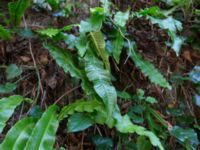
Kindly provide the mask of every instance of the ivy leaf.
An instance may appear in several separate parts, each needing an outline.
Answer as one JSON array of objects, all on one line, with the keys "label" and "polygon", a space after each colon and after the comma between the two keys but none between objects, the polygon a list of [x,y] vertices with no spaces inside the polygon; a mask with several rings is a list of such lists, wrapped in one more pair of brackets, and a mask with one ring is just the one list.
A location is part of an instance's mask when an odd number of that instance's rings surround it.
[{"label": "ivy leaf", "polygon": [[123,133],[132,133],[136,132],[139,135],[145,136],[149,138],[151,143],[153,146],[157,146],[160,150],[164,150],[164,149],[159,139],[154,133],[149,131],[144,128],[143,127],[132,124],[132,123],[129,118],[128,115],[120,116],[122,115],[118,112],[115,112],[114,114],[114,118],[115,118],[117,123],[116,124],[115,126],[117,130]]},{"label": "ivy leaf", "polygon": [[17,0],[19,1],[11,2],[9,3],[8,6],[10,18],[10,21],[15,27],[18,26],[24,13],[30,4],[30,0]]},{"label": "ivy leaf", "polygon": [[0,92],[1,94],[10,93],[16,89],[17,88],[16,84],[8,82],[6,84],[0,85]]},{"label": "ivy leaf", "polygon": [[92,8],[90,9],[91,17],[86,21],[81,21],[80,24],[80,33],[92,32],[93,31],[100,30],[101,27],[103,22],[105,19],[105,15],[104,8],[98,7],[94,7],[96,8]]},{"label": "ivy leaf", "polygon": [[1,25],[0,26],[0,38],[4,40],[10,40],[12,37],[9,31],[6,29]]},{"label": "ivy leaf", "polygon": [[59,122],[57,118],[57,114],[56,113],[58,109],[58,107],[54,105],[52,105],[46,110],[40,119],[35,126],[24,149],[25,150],[32,150],[30,149],[38,150],[42,150],[53,149],[53,147],[55,140],[55,136],[57,128],[59,124]]},{"label": "ivy leaf", "polygon": [[12,96],[5,98],[0,99],[0,133],[1,133],[6,124],[7,120],[10,118],[14,111],[17,106],[21,104],[21,103],[24,99],[23,97],[18,95],[13,95],[15,96]]},{"label": "ivy leaf", "polygon": [[86,129],[91,126],[94,122],[88,114],[80,113],[76,113],[78,114],[73,114],[68,120],[67,126],[68,132],[75,132],[82,131]]},{"label": "ivy leaf", "polygon": [[197,134],[193,129],[187,128],[189,129],[184,129],[178,126],[174,126],[171,131],[171,134],[175,137],[181,142],[187,144],[185,145],[186,147],[189,146],[191,150],[192,149],[195,150],[197,147],[199,143],[198,136],[197,138]]},{"label": "ivy leaf", "polygon": [[10,64],[6,69],[6,76],[8,80],[12,79],[21,75],[22,73],[22,68],[19,67],[15,64]]},{"label": "ivy leaf", "polygon": [[159,7],[155,6],[152,7],[143,9],[142,9],[138,12],[135,13],[138,17],[143,16],[151,16],[157,18],[161,18],[165,17],[164,13],[161,11]]},{"label": "ivy leaf", "polygon": [[104,8],[105,13],[108,15],[110,14],[110,1],[108,0],[100,0],[101,3],[103,8]]},{"label": "ivy leaf", "polygon": [[142,57],[138,52],[137,54],[133,48],[131,48],[129,52],[128,53],[128,54],[134,62],[136,66],[137,67],[141,70],[143,74],[149,78],[151,82],[165,88],[171,89],[171,87],[167,81],[163,76],[162,74],[158,72],[158,71],[152,64],[147,61],[142,59]]},{"label": "ivy leaf", "polygon": [[34,127],[36,123],[37,119],[33,118],[24,118],[16,123],[8,132],[5,138],[1,144],[0,147],[0,149],[5,150],[20,150],[24,149],[25,146],[28,139],[32,132],[32,130]]},{"label": "ivy leaf", "polygon": [[171,47],[175,52],[178,57],[181,49],[181,45],[182,46],[185,40],[185,38],[180,36],[177,36],[174,32],[170,32],[170,30],[168,33],[170,36],[172,40]]},{"label": "ivy leaf", "polygon": [[182,23],[180,21],[176,20],[170,16],[165,19],[158,19],[151,17],[147,17],[151,20],[152,24],[158,24],[158,25],[160,28],[168,31],[168,34],[171,38],[173,43],[171,45],[172,49],[175,51],[177,56],[179,56],[180,51],[181,47],[181,46],[183,43],[185,39],[185,38],[177,36],[176,33],[178,31],[182,31],[183,27],[182,28]]},{"label": "ivy leaf", "polygon": [[92,141],[96,147],[97,150],[112,150],[113,148],[113,142],[111,138],[99,136],[98,135],[94,135],[93,137],[92,135]]},{"label": "ivy leaf", "polygon": [[84,38],[86,37],[82,35],[78,37],[76,42],[75,46],[78,50],[78,53],[80,57],[83,57],[85,54],[87,50],[88,46],[88,42],[87,38]]},{"label": "ivy leaf", "polygon": [[129,11],[123,12],[119,11],[115,14],[114,19],[115,24],[119,25],[121,27],[125,27],[126,23],[126,22],[129,18],[129,14],[130,12]]}]

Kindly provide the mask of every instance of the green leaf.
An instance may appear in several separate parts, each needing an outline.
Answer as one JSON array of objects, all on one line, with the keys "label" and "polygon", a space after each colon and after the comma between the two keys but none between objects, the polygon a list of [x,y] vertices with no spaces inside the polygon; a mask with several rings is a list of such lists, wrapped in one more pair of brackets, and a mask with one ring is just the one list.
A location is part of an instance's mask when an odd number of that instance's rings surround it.
[{"label": "green leaf", "polygon": [[105,41],[102,33],[100,32],[102,31],[97,31],[93,32],[90,32],[90,39],[92,43],[92,45],[94,48],[95,53],[99,56],[100,56],[104,63],[107,70],[110,70],[109,56],[105,49]]},{"label": "green leaf", "polygon": [[33,118],[25,118],[19,121],[10,129],[5,138],[0,146],[0,149],[5,150],[20,150],[24,149],[25,146],[28,139],[31,134],[34,127],[36,123],[37,119]]},{"label": "green leaf", "polygon": [[69,72],[72,77],[75,77],[80,79],[81,77],[82,79],[82,74],[84,74],[82,70],[80,70],[77,64],[77,59],[68,51],[55,46],[51,44],[45,44],[44,47],[49,50],[50,53],[53,58],[55,59],[57,64],[64,69],[64,70],[67,74]]},{"label": "green leaf", "polygon": [[19,76],[22,74],[22,68],[19,67],[15,64],[10,64],[6,69],[6,78],[9,80]]},{"label": "green leaf", "polygon": [[74,114],[76,112],[86,112],[91,113],[95,111],[99,111],[103,109],[103,107],[102,103],[96,100],[87,101],[83,100],[77,100],[77,101],[62,108],[62,109],[59,116],[59,120],[61,120],[69,116],[70,115]]},{"label": "green leaf", "polygon": [[59,7],[59,5],[58,0],[47,0],[47,1],[53,9],[58,9]]},{"label": "green leaf", "polygon": [[160,150],[164,150],[164,149],[159,139],[154,133],[149,131],[144,128],[143,127],[132,124],[132,123],[129,118],[128,115],[120,116],[122,115],[118,112],[116,112],[114,113],[114,117],[116,120],[116,124],[115,126],[117,130],[123,133],[133,133],[135,132],[139,135],[145,136],[149,138],[151,143],[153,146],[157,146]]},{"label": "green leaf", "polygon": [[148,96],[145,101],[151,104],[157,103],[157,101],[154,97]]},{"label": "green leaf", "polygon": [[90,49],[90,51],[88,50],[86,55],[84,59],[85,59],[85,70],[87,74],[88,79],[92,82],[93,82],[94,88],[96,93],[100,96],[104,103],[108,113],[110,117],[115,110],[117,98],[117,94],[115,89],[111,84],[111,76],[108,70],[104,69],[102,62],[98,59],[95,56],[92,52]]},{"label": "green leaf", "polygon": [[168,33],[172,40],[171,47],[175,52],[177,56],[179,56],[181,48],[181,47],[183,44],[185,40],[185,38],[180,36],[177,36],[174,32],[170,32],[170,30]]},{"label": "green leaf", "polygon": [[112,40],[113,48],[113,55],[115,60],[119,65],[120,57],[124,43],[124,40],[120,32],[117,31],[116,35],[114,40]]},{"label": "green leaf", "polygon": [[17,0],[19,1],[11,2],[9,3],[8,6],[10,18],[10,22],[15,26],[18,26],[21,20],[22,16],[23,16],[25,11],[28,7],[30,4],[30,0]]},{"label": "green leaf", "polygon": [[101,3],[103,8],[104,8],[104,10],[107,16],[108,15],[110,14],[110,1],[108,0],[100,0]]},{"label": "green leaf", "polygon": [[23,97],[18,95],[13,95],[15,96],[12,96],[5,98],[0,99],[0,133],[1,133],[6,124],[6,123],[8,120],[12,115],[16,107],[21,104],[21,103],[24,99]]},{"label": "green leaf", "polygon": [[58,109],[58,107],[54,105],[52,105],[45,111],[41,118],[37,123],[34,128],[30,137],[24,149],[25,150],[49,150],[53,149],[53,147],[55,140],[55,136],[59,122],[57,118],[57,114],[56,113]]},{"label": "green leaf", "polygon": [[115,24],[119,25],[121,27],[125,27],[126,23],[126,22],[129,18],[129,14],[130,12],[129,11],[123,12],[119,11],[115,14],[114,19]]},{"label": "green leaf", "polygon": [[90,9],[91,17],[86,21],[81,21],[80,24],[80,33],[84,33],[93,31],[100,30],[101,27],[103,22],[105,19],[105,15],[104,8],[98,7],[94,7],[96,8],[92,8]]},{"label": "green leaf", "polygon": [[39,118],[41,117],[43,113],[39,105],[34,105],[36,106],[32,106],[28,113],[28,115],[32,117]]},{"label": "green leaf", "polygon": [[151,16],[157,18],[161,18],[165,17],[164,13],[161,11],[159,7],[155,6],[152,7],[143,9],[142,9],[138,12],[136,12],[136,14],[138,17],[143,16]]},{"label": "green leaf", "polygon": [[6,84],[0,85],[0,93],[3,94],[10,93],[16,89],[16,84],[7,82]]},{"label": "green leaf", "polygon": [[75,132],[82,131],[86,129],[91,126],[94,122],[88,114],[80,113],[76,113],[78,114],[74,114],[68,119],[67,128],[68,132]]},{"label": "green leaf", "polygon": [[85,71],[80,68],[78,64],[78,59],[77,55],[74,55],[72,54],[68,51],[58,47],[51,44],[45,44],[44,47],[49,50],[49,51],[51,55],[55,60],[58,65],[64,69],[65,73],[67,73],[69,72],[72,77],[75,77],[79,79],[82,79],[82,87],[86,94],[90,95],[93,91],[91,83],[88,80],[85,74],[86,74]]},{"label": "green leaf", "polygon": [[6,29],[1,25],[0,26],[0,39],[6,40],[10,40],[12,37],[9,31]]},{"label": "green leaf", "polygon": [[111,138],[99,136],[100,135],[96,135],[92,136],[92,141],[94,145],[95,145],[97,150],[112,150],[113,148],[113,142]]},{"label": "green leaf", "polygon": [[51,38],[57,35],[60,31],[59,29],[51,28],[47,28],[49,29],[45,29],[37,30],[37,31],[39,34],[47,36]]},{"label": "green leaf", "polygon": [[75,45],[78,50],[78,53],[80,57],[83,57],[85,54],[88,48],[88,42],[87,38],[84,38],[86,37],[82,35],[78,37]]},{"label": "green leaf", "polygon": [[151,82],[162,87],[166,88],[171,89],[171,87],[167,81],[163,76],[162,74],[158,72],[158,71],[152,64],[147,61],[142,59],[142,57],[138,52],[137,54],[133,48],[130,49],[132,50],[130,50],[128,55],[129,55],[134,62],[136,66],[137,67],[141,70],[143,74],[149,78]]},{"label": "green leaf", "polygon": [[176,20],[170,16],[165,19],[157,19],[152,17],[148,17],[152,23],[153,24],[158,24],[158,25],[160,28],[168,31],[168,34],[172,40],[171,48],[175,51],[177,56],[179,56],[180,51],[182,43],[183,44],[185,40],[185,38],[178,36],[176,34],[177,31],[182,31],[183,27],[182,28],[182,23],[180,21]]},{"label": "green leaf", "polygon": [[189,129],[184,129],[178,126],[174,126],[171,131],[171,134],[175,137],[181,142],[184,143],[186,143],[186,147],[187,146],[191,147],[191,149],[195,150],[197,147],[199,143],[198,137],[196,132],[192,129],[188,128]]},{"label": "green leaf", "polygon": [[139,136],[137,139],[137,146],[138,150],[151,150],[152,148],[151,143],[148,141],[147,141],[145,136]]}]

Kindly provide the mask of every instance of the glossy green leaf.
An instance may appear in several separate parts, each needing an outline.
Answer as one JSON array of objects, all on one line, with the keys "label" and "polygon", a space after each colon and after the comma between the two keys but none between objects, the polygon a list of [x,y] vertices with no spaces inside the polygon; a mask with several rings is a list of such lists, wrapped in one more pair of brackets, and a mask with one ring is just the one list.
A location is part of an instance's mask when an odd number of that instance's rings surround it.
[{"label": "glossy green leaf", "polygon": [[92,82],[96,93],[100,96],[103,101],[110,116],[114,111],[116,106],[117,94],[115,89],[111,84],[111,76],[108,70],[104,69],[102,62],[98,59],[95,56],[92,52],[93,51],[87,51],[87,53],[84,59],[85,59],[85,70],[87,74],[88,79]]},{"label": "glossy green leaf", "polygon": [[48,49],[52,57],[55,59],[57,64],[64,69],[64,70],[67,74],[69,72],[72,77],[81,78],[82,76],[82,74],[84,74],[82,70],[80,70],[77,64],[77,61],[75,57],[68,51],[55,46],[51,44],[47,44],[43,46],[47,49]]},{"label": "glossy green leaf", "polygon": [[100,56],[103,61],[103,63],[104,63],[107,70],[110,70],[109,56],[105,49],[105,41],[102,33],[100,32],[102,31],[98,31],[94,32],[90,32],[90,39],[94,48],[95,53],[99,56]]},{"label": "glossy green leaf", "polygon": [[138,150],[151,150],[152,148],[151,143],[147,140],[145,136],[139,136],[137,139],[137,146]]},{"label": "glossy green leaf", "polygon": [[139,135],[145,136],[149,138],[151,143],[153,146],[157,146],[160,150],[164,150],[164,149],[159,139],[153,132],[149,131],[144,128],[143,127],[132,124],[132,123],[127,115],[121,116],[121,114],[119,112],[115,112],[114,117],[116,120],[117,121],[115,126],[117,130],[123,133],[132,133],[136,132]]},{"label": "glossy green leaf", "polygon": [[101,27],[103,22],[105,19],[105,13],[104,8],[98,7],[94,7],[96,8],[91,8],[90,10],[91,16],[88,20],[84,21],[81,21],[80,24],[80,33],[84,33],[89,32],[100,30]]},{"label": "glossy green leaf", "polygon": [[108,15],[110,14],[110,5],[111,5],[109,0],[100,0],[101,3],[103,8],[104,8],[104,10],[107,16]]},{"label": "glossy green leaf", "polygon": [[6,69],[6,76],[8,80],[12,79],[21,75],[22,73],[22,68],[19,67],[15,64],[10,64]]},{"label": "glossy green leaf", "polygon": [[17,0],[19,1],[11,2],[8,4],[10,18],[10,22],[15,26],[18,26],[20,23],[21,19],[24,14],[24,13],[30,4],[30,0]]},{"label": "glossy green leaf", "polygon": [[16,88],[16,84],[8,82],[2,85],[0,85],[0,93],[2,94],[9,93],[13,92]]},{"label": "glossy green leaf", "polygon": [[138,12],[136,12],[136,14],[138,17],[143,16],[151,16],[157,18],[164,18],[165,17],[164,12],[161,11],[159,7],[155,6],[151,7],[148,8],[142,9]]},{"label": "glossy green leaf", "polygon": [[130,12],[129,11],[123,12],[119,11],[115,14],[114,19],[115,24],[119,25],[121,27],[125,27],[126,23],[129,18],[129,14]]},{"label": "glossy green leaf", "polygon": [[86,37],[82,35],[78,37],[76,43],[76,45],[75,45],[78,50],[78,53],[80,57],[83,57],[85,54],[88,48],[88,42],[87,38],[84,38]]},{"label": "glossy green leaf", "polygon": [[16,107],[21,104],[21,103],[24,99],[23,97],[18,95],[13,95],[15,96],[12,96],[0,99],[0,133],[1,133],[6,124],[6,123],[8,120],[12,115]]},{"label": "glossy green leaf", "polygon": [[5,138],[0,146],[0,149],[3,150],[20,150],[24,149],[25,146],[27,141],[28,141],[29,137],[31,134],[34,127],[36,123],[37,119],[33,118],[25,118],[19,121],[10,129]]},{"label": "glossy green leaf", "polygon": [[76,132],[84,130],[91,126],[92,126],[92,125],[94,122],[88,114],[80,113],[76,113],[78,114],[74,114],[68,119],[67,128],[68,132]]},{"label": "glossy green leaf", "polygon": [[54,105],[52,105],[45,111],[41,118],[37,123],[34,128],[30,137],[24,149],[25,150],[32,150],[30,149],[37,150],[49,150],[53,149],[53,145],[54,145],[57,128],[59,124],[58,118],[57,117],[57,113],[58,107]]},{"label": "glossy green leaf", "polygon": [[98,111],[103,109],[103,107],[102,103],[96,100],[87,101],[83,100],[77,100],[77,101],[62,108],[62,109],[59,116],[59,120],[61,120],[69,116],[70,115],[74,114],[76,112],[86,112],[91,113],[95,111]]},{"label": "glossy green leaf", "polygon": [[124,43],[124,40],[120,32],[117,32],[115,37],[116,38],[112,40],[113,50],[113,56],[116,62],[119,64],[120,58],[120,57]]},{"label": "glossy green leaf", "polygon": [[10,32],[1,25],[0,26],[0,39],[7,40],[11,39],[12,36],[11,36]]},{"label": "glossy green leaf", "polygon": [[65,73],[67,73],[69,72],[72,77],[75,77],[82,80],[82,87],[86,94],[90,95],[93,91],[91,83],[87,79],[85,71],[79,67],[78,62],[78,57],[75,57],[78,55],[74,55],[72,54],[68,51],[58,47],[51,44],[45,44],[44,47],[49,50],[49,51],[51,55],[55,60],[58,65],[64,69]]},{"label": "glossy green leaf", "polygon": [[59,29],[53,28],[47,28],[49,29],[45,29],[37,30],[37,31],[39,34],[47,36],[51,38],[57,35],[60,31]]},{"label": "glossy green leaf", "polygon": [[181,142],[186,144],[185,146],[187,147],[188,145],[191,149],[195,150],[199,144],[199,142],[197,134],[193,129],[187,128],[189,129],[184,129],[178,126],[174,126],[171,131],[171,134],[175,137]]},{"label": "glossy green leaf", "polygon": [[111,138],[99,136],[100,135],[95,135],[93,136],[92,137],[92,141],[94,145],[95,145],[97,150],[113,150],[113,142]]},{"label": "glossy green leaf", "polygon": [[36,106],[32,106],[29,111],[28,114],[28,115],[32,117],[39,118],[42,116],[43,112],[41,109],[42,108],[38,105],[34,105]]},{"label": "glossy green leaf", "polygon": [[142,59],[142,56],[138,53],[136,53],[134,49],[131,49],[128,54],[134,62],[136,66],[137,67],[141,70],[143,74],[149,78],[151,82],[162,87],[166,88],[171,89],[171,87],[167,81],[163,76],[152,64],[147,61]]},{"label": "glossy green leaf", "polygon": [[57,0],[47,0],[47,1],[53,9],[58,9],[59,7],[59,1]]}]

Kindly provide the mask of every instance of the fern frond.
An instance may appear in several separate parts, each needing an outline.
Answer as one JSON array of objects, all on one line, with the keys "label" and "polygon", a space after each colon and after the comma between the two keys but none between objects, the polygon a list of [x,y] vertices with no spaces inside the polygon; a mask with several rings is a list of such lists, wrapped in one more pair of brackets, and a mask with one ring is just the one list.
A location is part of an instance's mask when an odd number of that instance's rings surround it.
[{"label": "fern frond", "polygon": [[94,48],[95,48],[94,50],[97,55],[100,56],[103,61],[103,63],[104,63],[107,70],[110,70],[109,56],[105,49],[105,41],[102,33],[100,32],[102,31],[94,31],[96,32],[91,32],[89,33],[90,39]]},{"label": "fern frond", "polygon": [[12,115],[13,114],[16,107],[21,104],[21,102],[25,99],[21,96],[17,95],[15,95],[5,98],[0,99],[0,133],[1,133],[6,124],[6,123],[8,120]]},{"label": "fern frond", "polygon": [[129,50],[129,54],[128,54],[134,62],[136,66],[137,67],[141,70],[144,75],[148,77],[151,82],[162,87],[166,88],[171,89],[171,86],[170,85],[160,72],[149,62],[141,58],[143,57],[138,53],[137,54],[133,48],[130,52]]}]

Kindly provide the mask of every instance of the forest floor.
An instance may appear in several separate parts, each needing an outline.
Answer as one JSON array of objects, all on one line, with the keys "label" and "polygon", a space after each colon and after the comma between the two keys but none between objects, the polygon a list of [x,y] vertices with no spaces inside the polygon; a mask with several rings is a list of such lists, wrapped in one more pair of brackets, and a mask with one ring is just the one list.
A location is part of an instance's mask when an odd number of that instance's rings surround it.
[{"label": "forest floor", "polygon": [[[183,44],[180,56],[176,56],[175,52],[165,45],[165,41],[170,38],[163,30],[152,24],[147,20],[141,18],[134,20],[128,20],[126,27],[127,31],[134,39],[137,45],[138,51],[144,58],[153,64],[171,82],[172,90],[166,90],[150,83],[148,79],[137,69],[131,60],[126,61],[127,57],[124,53],[120,59],[120,63],[116,68],[114,63],[110,60],[113,67],[112,73],[115,75],[116,79],[113,83],[118,90],[126,90],[131,93],[136,93],[137,89],[143,89],[146,95],[154,97],[159,101],[154,106],[157,111],[170,125],[174,125],[182,120],[192,122],[187,124],[190,126],[195,122],[200,122],[200,108],[194,104],[192,100],[195,93],[195,89],[193,85],[190,81],[182,81],[179,76],[186,77],[195,65],[200,65],[200,56],[199,51],[195,49],[189,44]],[[16,34],[10,41],[0,41],[0,65],[16,64],[23,68],[23,73],[18,81],[17,89],[12,93],[25,96],[35,100],[34,104],[37,104],[43,111],[52,104],[57,103],[60,107],[72,102],[77,99],[82,98],[84,95],[79,84],[72,80],[70,76],[65,74],[63,70],[55,62],[46,49],[44,49],[39,36],[28,39]],[[68,18],[57,17],[53,17],[50,11],[43,9],[29,8],[24,16],[23,20],[20,25],[20,28],[28,28],[34,30],[52,27],[59,28],[74,23],[78,23],[89,16],[89,8],[99,6],[99,1],[80,1],[81,7],[77,8],[73,5]],[[93,126],[82,132],[74,133],[67,133],[66,129],[66,121],[62,121],[57,132],[57,137],[55,147],[68,147],[69,150],[88,150],[95,149],[94,145],[91,141],[91,135],[96,133],[110,138],[114,141],[114,149],[117,149],[119,141],[119,133],[114,129],[110,129],[105,126]],[[166,5],[149,1],[142,1],[134,2],[124,1],[122,2],[116,0],[112,2],[123,12],[129,8],[134,11],[153,6],[159,6],[164,9]],[[3,139],[7,131],[16,121],[25,116],[30,107],[23,104],[10,120],[8,126],[0,136],[0,139]],[[118,103],[123,114],[126,113],[134,102],[130,101],[123,101],[119,99]],[[190,23],[184,20],[183,25],[184,29],[182,34],[187,36],[192,35],[190,28]],[[180,110],[181,117],[179,119],[166,113],[167,108],[176,110]],[[170,149],[177,149],[179,143],[171,136],[168,140]],[[0,83],[5,83],[6,79],[4,69],[0,67]],[[7,5],[7,1],[0,7],[5,13],[8,10],[3,5]],[[4,97],[11,94],[1,94],[0,96]],[[71,32],[76,34],[76,28]],[[197,36],[197,41],[200,41],[200,36]],[[130,134],[128,139],[134,138]],[[192,116],[194,122],[190,120]]]}]

